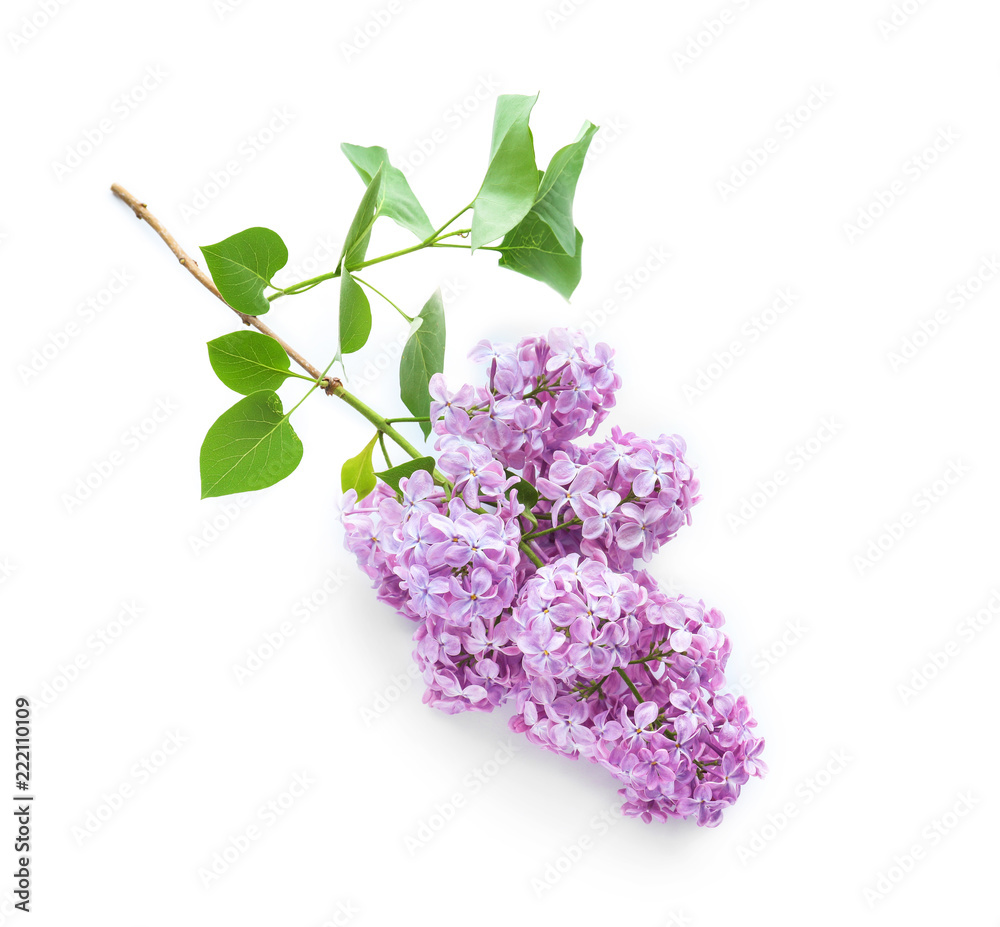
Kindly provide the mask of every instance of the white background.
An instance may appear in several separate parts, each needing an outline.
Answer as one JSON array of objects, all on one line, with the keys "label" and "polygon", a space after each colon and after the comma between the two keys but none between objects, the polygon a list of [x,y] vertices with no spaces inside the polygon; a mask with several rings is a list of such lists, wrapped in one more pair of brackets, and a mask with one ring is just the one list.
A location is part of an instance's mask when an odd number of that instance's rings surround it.
[{"label": "white background", "polygon": [[[997,6],[984,0],[882,2],[510,3],[408,2],[67,2],[14,0],[3,8],[2,334],[0,364],[7,396],[0,520],[3,710],[11,742],[15,696],[33,697],[33,924],[390,924],[422,916],[436,923],[857,924],[995,923],[996,809],[995,666],[998,574],[997,293],[983,268],[1000,255]],[[237,397],[212,377],[203,342],[241,326],[107,190],[117,180],[145,201],[190,251],[256,224],[275,228],[290,246],[288,282],[332,267],[363,186],[338,149],[339,142],[386,145],[437,223],[472,198],[484,171],[496,93],[542,93],[531,119],[541,165],[589,119],[603,126],[579,185],[576,219],[585,237],[583,281],[569,305],[545,286],[453,250],[404,258],[368,276],[411,308],[443,282],[450,291],[447,375],[459,383],[475,341],[600,321],[624,382],[612,421],[639,432],[684,434],[703,486],[694,521],[654,561],[660,580],[724,610],[735,649],[728,669],[755,706],[771,774],[749,784],[717,830],[600,816],[618,804],[613,781],[595,766],[565,762],[508,736],[503,714],[449,717],[425,707],[410,674],[410,626],[377,602],[346,551],[335,515],[341,462],[368,439],[368,426],[319,394],[295,414],[306,457],[290,479],[251,498],[199,501],[198,452],[204,431]],[[266,320],[320,367],[333,350],[336,289],[277,302]],[[398,351],[399,317],[376,304],[377,325],[364,357],[385,364]],[[384,412],[401,412],[391,374],[357,388]],[[10,912],[13,819],[4,813],[1,924]],[[209,883],[199,874],[254,826],[260,835]],[[235,673],[270,637],[282,645],[242,682]],[[408,244],[405,231],[380,224],[371,254]],[[794,295],[787,311],[765,313],[783,291]],[[13,743],[7,745],[2,775],[13,780]]]}]

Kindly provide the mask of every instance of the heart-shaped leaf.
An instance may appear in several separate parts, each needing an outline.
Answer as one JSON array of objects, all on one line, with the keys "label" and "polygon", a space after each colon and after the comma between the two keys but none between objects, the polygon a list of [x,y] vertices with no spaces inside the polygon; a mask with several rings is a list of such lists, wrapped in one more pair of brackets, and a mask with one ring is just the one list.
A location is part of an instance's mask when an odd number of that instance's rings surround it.
[{"label": "heart-shaped leaf", "polygon": [[518,501],[523,505],[530,509],[538,502],[539,494],[535,486],[523,479],[519,479],[511,489],[517,490]]},{"label": "heart-shaped leaf", "polygon": [[231,307],[245,314],[255,316],[265,314],[271,306],[263,294],[264,286],[270,285],[274,274],[284,266],[288,259],[287,248],[278,234],[264,227],[252,227],[213,245],[201,247],[208,269],[221,295]]},{"label": "heart-shaped leaf", "polygon": [[238,331],[213,340],[207,343],[210,362],[219,379],[228,387],[246,396],[258,390],[275,390],[290,374],[290,360],[286,353],[274,339],[259,332]]},{"label": "heart-shaped leaf", "polygon": [[408,478],[421,469],[432,474],[435,467],[435,459],[428,456],[406,461],[401,464],[383,471],[377,471],[374,475],[392,487],[399,494],[399,482],[403,477]]},{"label": "heart-shaped leaf", "polygon": [[340,353],[346,355],[360,350],[368,340],[372,326],[372,316],[368,297],[361,286],[348,271],[342,268],[339,309]]},{"label": "heart-shaped leaf", "polygon": [[341,476],[342,491],[346,493],[349,489],[354,488],[357,492],[357,499],[365,498],[375,487],[376,479],[372,463],[372,453],[378,438],[378,431],[376,434],[360,453],[343,464]]},{"label": "heart-shaped leaf", "polygon": [[383,172],[385,193],[381,213],[412,232],[422,240],[432,236],[434,229],[401,170],[391,165],[386,149],[378,146],[364,147],[343,143],[341,149],[366,184],[370,183],[381,166]]},{"label": "heart-shaped leaf", "polygon": [[532,135],[529,125],[529,116],[538,94],[533,97],[518,95],[502,95],[498,97],[495,109],[490,161],[485,178],[473,204],[474,211],[471,234],[471,248],[475,249],[502,237],[526,216],[534,203],[538,187],[538,171],[536,166]]},{"label": "heart-shaped leaf", "polygon": [[383,173],[381,165],[376,171],[368,185],[357,210],[343,245],[340,262],[346,269],[353,269],[365,260],[372,228],[381,208],[383,197]]},{"label": "heart-shaped leaf", "polygon": [[560,149],[553,157],[541,178],[536,198],[531,210],[550,228],[564,252],[571,256],[575,253],[576,233],[573,218],[573,201],[577,184],[590,143],[598,127],[590,122],[586,122],[574,142]]},{"label": "heart-shaped leaf", "polygon": [[[414,326],[402,352],[399,370],[401,399],[415,417],[425,417],[429,415],[430,406],[429,381],[433,374],[443,372],[445,345],[445,325],[444,308],[440,290],[437,290],[426,303],[414,321],[419,324]],[[420,426],[426,438],[430,433],[431,427],[429,422],[421,422]]]},{"label": "heart-shaped leaf", "polygon": [[273,485],[290,474],[302,459],[303,447],[283,411],[280,398],[272,390],[260,390],[242,399],[220,416],[208,431],[201,448],[200,461],[202,498],[260,489]]},{"label": "heart-shaped leaf", "polygon": [[568,299],[580,281],[582,264],[579,250],[582,244],[582,236],[573,224],[573,199],[586,154],[598,126],[586,122],[574,142],[558,151],[545,171],[539,175],[538,192],[534,203],[524,218],[506,234],[500,245],[501,256],[500,265],[546,283]]},{"label": "heart-shaped leaf", "polygon": [[501,254],[499,265],[548,284],[568,300],[579,283],[582,272],[582,234],[576,229],[574,254],[570,255],[563,250],[551,228],[545,224],[537,214],[532,213],[504,238],[500,246]]}]

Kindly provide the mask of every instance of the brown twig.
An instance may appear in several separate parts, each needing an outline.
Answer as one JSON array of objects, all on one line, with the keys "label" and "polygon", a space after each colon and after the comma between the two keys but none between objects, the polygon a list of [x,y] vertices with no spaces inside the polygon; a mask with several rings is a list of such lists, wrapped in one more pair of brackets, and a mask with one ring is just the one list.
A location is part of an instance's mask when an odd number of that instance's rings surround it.
[{"label": "brown twig", "polygon": [[185,268],[207,289],[234,311],[245,324],[253,326],[263,334],[275,340],[289,356],[293,360],[315,380],[324,380],[324,388],[328,395],[332,395],[335,388],[342,384],[337,377],[324,377],[321,371],[308,361],[265,324],[256,317],[240,312],[227,303],[211,279],[200,267],[181,247],[177,241],[149,211],[146,204],[141,202],[119,184],[115,183],[110,187],[114,195],[130,207],[138,218],[146,222],[163,240]]}]

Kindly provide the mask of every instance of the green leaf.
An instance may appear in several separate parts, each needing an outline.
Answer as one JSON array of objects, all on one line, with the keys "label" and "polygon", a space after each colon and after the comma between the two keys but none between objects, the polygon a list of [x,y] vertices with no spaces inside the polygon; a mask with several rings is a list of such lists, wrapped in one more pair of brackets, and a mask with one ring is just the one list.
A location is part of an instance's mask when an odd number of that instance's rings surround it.
[{"label": "green leaf", "polygon": [[500,246],[501,256],[499,265],[547,284],[568,300],[580,281],[582,273],[582,234],[576,229],[574,254],[570,255],[565,252],[552,231],[537,214],[532,213],[503,239]]},{"label": "green leaf", "polygon": [[238,331],[213,340],[207,343],[210,362],[219,379],[228,387],[246,396],[258,390],[275,390],[290,374],[290,358],[274,339],[259,332]]},{"label": "green leaf", "polygon": [[375,476],[392,487],[399,494],[399,479],[412,476],[415,472],[422,470],[432,473],[435,467],[435,459],[428,456],[406,461],[401,464],[383,471],[376,472]]},{"label": "green leaf", "polygon": [[[414,321],[414,327],[404,347],[400,361],[400,396],[409,411],[416,417],[429,416],[430,402],[428,383],[433,374],[443,372],[445,344],[445,320],[443,303],[440,290],[437,290],[423,307]],[[420,422],[425,439],[430,433],[431,427],[429,422]]]},{"label": "green leaf", "polygon": [[208,431],[201,448],[200,461],[202,498],[265,488],[288,476],[300,462],[303,451],[301,442],[283,412],[280,398],[272,390],[260,390],[242,399],[220,416]]},{"label": "green leaf", "polygon": [[537,197],[529,212],[504,238],[499,247],[501,252],[500,265],[546,283],[568,299],[580,281],[582,270],[581,256],[582,236],[573,224],[572,208],[574,195],[587,150],[597,127],[587,121],[574,142],[558,151],[544,173],[540,173]]},{"label": "green leaf", "polygon": [[349,272],[342,268],[339,310],[340,342],[340,354],[349,354],[360,350],[368,340],[372,326],[372,318],[369,300],[363,289]]},{"label": "green leaf", "polygon": [[386,149],[378,146],[364,147],[343,143],[341,149],[364,181],[369,184],[379,169],[383,168],[385,192],[382,213],[413,233],[422,240],[432,236],[434,229],[424,210],[413,193],[405,176],[401,170],[391,165]]},{"label": "green leaf", "polygon": [[381,165],[376,171],[366,189],[345,239],[340,261],[348,269],[355,269],[365,258],[370,239],[372,227],[381,209],[383,198],[383,175]]},{"label": "green leaf", "polygon": [[485,178],[475,200],[471,236],[471,246],[473,250],[503,236],[523,219],[534,203],[538,187],[538,171],[536,167],[532,134],[528,125],[530,112],[537,98],[537,94],[533,97],[518,95],[502,95],[498,97],[495,109],[490,161]]},{"label": "green leaf", "polygon": [[577,184],[591,140],[599,127],[587,121],[574,142],[562,148],[553,156],[540,181],[537,195],[531,210],[549,227],[565,253],[575,255],[576,233],[573,218],[573,201]]},{"label": "green leaf", "polygon": [[519,479],[512,489],[517,491],[518,501],[523,505],[530,509],[538,502],[539,496],[538,491],[534,485],[523,479]]},{"label": "green leaf", "polygon": [[356,489],[358,499],[364,498],[375,488],[376,479],[372,463],[372,454],[378,438],[378,431],[372,439],[358,455],[348,460],[343,464],[341,476],[342,486],[342,491],[346,493],[351,488]]},{"label": "green leaf", "polygon": [[233,308],[248,315],[256,316],[266,313],[271,306],[263,294],[264,285],[270,285],[273,275],[285,265],[288,259],[287,249],[280,237],[270,229],[253,226],[216,244],[200,247],[213,280],[226,302]]}]

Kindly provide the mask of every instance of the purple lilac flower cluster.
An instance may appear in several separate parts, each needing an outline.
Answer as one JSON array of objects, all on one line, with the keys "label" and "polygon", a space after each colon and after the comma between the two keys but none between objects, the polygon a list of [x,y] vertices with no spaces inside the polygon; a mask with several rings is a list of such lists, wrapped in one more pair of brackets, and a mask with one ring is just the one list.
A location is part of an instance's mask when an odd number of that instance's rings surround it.
[{"label": "purple lilac flower cluster", "polygon": [[511,727],[539,746],[571,758],[584,757],[604,767],[621,783],[622,813],[648,821],[696,817],[699,824],[714,826],[751,776],[763,776],[762,747],[746,698],[726,693],[724,670],[730,649],[720,613],[689,597],[667,595],[640,566],[689,519],[699,491],[680,437],[663,435],[653,441],[613,427],[609,438],[584,445],[613,408],[621,378],[614,372],[612,350],[600,343],[592,351],[581,334],[560,329],[507,346],[481,342],[471,355],[489,366],[485,385],[449,390],[441,374],[431,379],[431,420],[437,439],[439,479],[423,470],[399,481],[399,493],[381,481],[363,501],[349,490],[341,507],[347,543],[379,595],[416,624],[414,654],[426,685],[424,702],[450,713],[512,705]]}]

